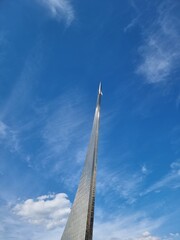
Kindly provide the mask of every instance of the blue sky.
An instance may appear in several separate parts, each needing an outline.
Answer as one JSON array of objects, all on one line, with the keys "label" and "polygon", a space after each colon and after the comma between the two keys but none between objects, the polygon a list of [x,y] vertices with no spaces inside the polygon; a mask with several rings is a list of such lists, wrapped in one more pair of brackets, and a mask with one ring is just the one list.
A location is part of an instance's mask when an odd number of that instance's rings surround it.
[{"label": "blue sky", "polygon": [[180,209],[179,205],[180,191],[180,69],[180,4],[178,0],[169,1],[127,0],[129,1],[87,0],[14,0],[16,1],[0,1],[0,173],[0,239],[37,240],[55,240],[60,238],[75,195],[85,156],[91,130],[99,81],[102,81],[103,91],[100,133],[94,235],[94,240],[180,240]]}]

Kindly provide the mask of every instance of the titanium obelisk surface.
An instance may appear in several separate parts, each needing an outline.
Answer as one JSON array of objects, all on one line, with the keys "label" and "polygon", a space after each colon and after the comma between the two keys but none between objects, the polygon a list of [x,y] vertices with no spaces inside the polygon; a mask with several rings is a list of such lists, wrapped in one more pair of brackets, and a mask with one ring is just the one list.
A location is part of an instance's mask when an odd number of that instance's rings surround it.
[{"label": "titanium obelisk surface", "polygon": [[99,88],[96,107],[95,112],[92,130],[89,144],[83,170],[78,188],[72,208],[64,230],[61,240],[92,240],[93,230],[94,210],[95,198],[96,176],[97,155],[98,143],[99,122],[100,118],[100,107],[102,92],[101,82]]}]

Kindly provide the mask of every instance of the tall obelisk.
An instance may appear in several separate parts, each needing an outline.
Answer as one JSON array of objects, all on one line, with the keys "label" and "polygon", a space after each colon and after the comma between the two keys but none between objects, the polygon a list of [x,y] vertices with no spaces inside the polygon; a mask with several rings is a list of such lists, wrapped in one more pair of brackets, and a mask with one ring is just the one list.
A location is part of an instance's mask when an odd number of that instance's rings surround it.
[{"label": "tall obelisk", "polygon": [[61,240],[92,240],[93,232],[94,210],[95,199],[96,177],[97,154],[98,146],[99,121],[100,119],[100,108],[102,92],[102,86],[100,82],[97,99],[97,101],[92,130],[89,144],[83,170],[78,188],[72,208],[64,230]]}]

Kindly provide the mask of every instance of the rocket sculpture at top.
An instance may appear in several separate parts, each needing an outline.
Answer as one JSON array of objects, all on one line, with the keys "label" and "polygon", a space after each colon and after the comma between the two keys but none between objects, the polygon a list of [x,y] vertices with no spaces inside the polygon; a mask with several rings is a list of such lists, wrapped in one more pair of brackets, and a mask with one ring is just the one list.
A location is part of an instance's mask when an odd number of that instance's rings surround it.
[{"label": "rocket sculpture at top", "polygon": [[100,115],[100,108],[102,92],[102,86],[100,82],[98,92],[97,101],[94,118],[92,130],[89,145],[87,151],[85,162],[83,170],[78,188],[73,205],[62,236],[60,240],[92,240],[93,232],[94,210],[95,199],[96,177],[97,156],[98,144],[99,125]]}]

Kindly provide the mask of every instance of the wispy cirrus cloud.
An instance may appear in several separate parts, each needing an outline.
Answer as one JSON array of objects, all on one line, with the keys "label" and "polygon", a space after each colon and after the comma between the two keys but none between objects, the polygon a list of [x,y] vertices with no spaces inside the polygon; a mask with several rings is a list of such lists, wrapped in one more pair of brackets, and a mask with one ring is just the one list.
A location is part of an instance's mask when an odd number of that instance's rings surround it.
[{"label": "wispy cirrus cloud", "polygon": [[68,26],[69,25],[70,25],[75,18],[75,15],[73,7],[70,0],[36,0],[49,11],[52,17],[56,18],[58,20],[64,20]]},{"label": "wispy cirrus cloud", "polygon": [[162,239],[164,240],[179,240],[180,238],[180,232],[176,232],[174,233],[172,232],[170,233],[166,236]]},{"label": "wispy cirrus cloud", "polygon": [[0,121],[0,145],[1,145],[5,148],[9,148],[11,152],[18,152],[20,148],[19,140],[18,136],[18,132],[19,131],[15,130],[6,124],[4,122]]},{"label": "wispy cirrus cloud", "polygon": [[6,137],[7,133],[7,125],[1,121],[0,124],[0,137],[2,138]]},{"label": "wispy cirrus cloud", "polygon": [[139,19],[139,14],[138,16],[132,19],[130,23],[126,26],[124,27],[124,31],[125,33],[129,31],[137,24]]},{"label": "wispy cirrus cloud", "polygon": [[[29,51],[25,58],[25,60],[21,69],[21,70],[13,81],[11,90],[9,93],[9,95],[5,101],[2,107],[0,105],[0,115],[1,113],[0,119],[3,120],[7,118],[7,119],[14,120],[16,115],[25,108],[25,104],[27,107],[28,103],[28,102],[32,100],[32,94],[35,82],[37,83],[39,80],[38,78],[40,73],[42,69],[42,63],[41,40],[38,39],[38,40]],[[9,117],[13,115],[13,118]]]},{"label": "wispy cirrus cloud", "polygon": [[148,188],[143,194],[143,195],[154,191],[159,191],[163,189],[164,188],[170,188],[175,189],[180,188],[180,160],[178,160],[174,162],[170,165],[170,172],[161,179]]},{"label": "wispy cirrus cloud", "polygon": [[130,204],[134,203],[137,199],[139,195],[139,192],[142,186],[144,177],[145,177],[145,174],[140,171],[138,172],[130,172],[126,170],[118,171],[111,172],[106,170],[100,170],[98,174],[97,190],[99,194],[104,195],[105,195],[110,191],[116,194],[123,200],[127,203]]},{"label": "wispy cirrus cloud", "polygon": [[137,73],[142,75],[148,83],[157,83],[164,82],[168,80],[173,70],[175,70],[179,67],[180,57],[180,44],[179,40],[180,36],[180,21],[175,10],[180,7],[178,4],[173,3],[169,1],[166,1],[158,7],[157,6],[158,17],[152,22],[151,26],[144,28],[147,30],[143,30],[144,38],[144,42],[139,48],[139,53],[142,60],[140,64],[137,69]]},{"label": "wispy cirrus cloud", "polygon": [[[64,95],[57,99],[48,106],[44,118],[44,125],[41,131],[41,135],[43,143],[43,149],[41,152],[39,157],[42,159],[44,164],[48,164],[50,160],[53,172],[59,171],[62,167],[62,164],[68,164],[69,160],[71,161],[71,168],[74,165],[78,165],[83,154],[84,156],[85,141],[87,137],[86,120],[87,114],[84,108],[81,98],[76,90],[62,94]],[[66,158],[66,161],[59,160],[62,159]]]},{"label": "wispy cirrus cloud", "polygon": [[73,141],[76,136],[77,133],[80,129],[84,121],[83,115],[80,109],[78,109],[79,105],[78,105],[77,101],[73,101],[72,99],[69,99],[69,96],[64,95],[60,100],[56,110],[52,112],[52,115],[48,117],[46,124],[42,132],[42,135],[45,142],[52,151],[53,152],[58,154],[63,152],[67,150]]}]

